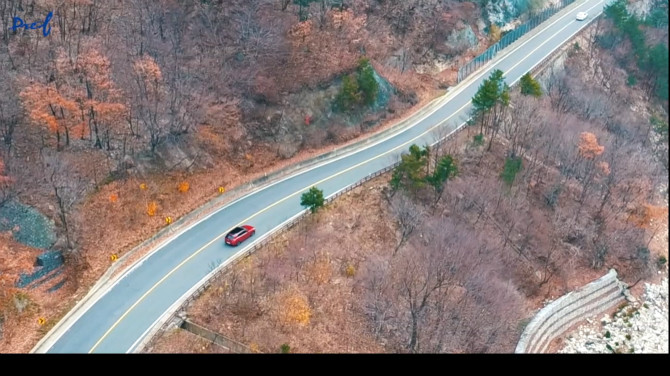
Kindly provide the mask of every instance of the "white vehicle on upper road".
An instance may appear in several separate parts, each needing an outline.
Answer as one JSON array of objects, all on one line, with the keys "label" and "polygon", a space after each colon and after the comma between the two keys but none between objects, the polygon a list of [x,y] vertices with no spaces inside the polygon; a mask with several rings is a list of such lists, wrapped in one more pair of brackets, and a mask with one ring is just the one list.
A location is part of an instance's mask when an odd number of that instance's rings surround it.
[{"label": "white vehicle on upper road", "polygon": [[586,12],[578,12],[576,15],[576,20],[581,21],[586,19],[587,17],[588,19],[588,13]]},{"label": "white vehicle on upper road", "polygon": [[[255,186],[253,191],[236,199],[167,235],[168,239],[157,243],[147,254],[131,265],[115,264],[124,270],[116,274],[111,268],[80,302],[44,336],[31,352],[68,353],[127,353],[142,352],[155,334],[172,324],[174,317],[195,293],[201,291],[216,273],[247,254],[254,245],[270,239],[271,234],[300,217],[305,210],[300,195],[317,185],[326,199],[387,168],[398,161],[410,145],[431,145],[437,140],[464,128],[470,117],[471,103],[480,85],[496,69],[502,70],[508,85],[514,85],[525,73],[530,72],[588,25],[584,22],[575,22],[575,11],[568,10],[558,13],[527,34],[448,93],[414,115],[408,116],[402,126],[352,149],[346,149],[287,175]],[[225,246],[224,238],[230,230],[251,223],[260,237],[248,239],[238,248]],[[595,17],[601,14],[604,6],[613,0],[580,0],[577,6]],[[244,233],[234,230],[232,243]],[[253,229],[247,228],[247,234],[251,235]]]}]

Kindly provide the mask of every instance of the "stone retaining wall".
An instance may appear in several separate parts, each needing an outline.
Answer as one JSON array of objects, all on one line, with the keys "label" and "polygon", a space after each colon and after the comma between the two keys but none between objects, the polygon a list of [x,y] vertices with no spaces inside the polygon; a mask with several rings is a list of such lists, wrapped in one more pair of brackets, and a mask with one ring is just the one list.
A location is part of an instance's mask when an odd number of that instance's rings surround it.
[{"label": "stone retaining wall", "polygon": [[514,353],[543,353],[552,341],[566,332],[570,327],[587,318],[596,316],[625,301],[627,292],[625,283],[618,280],[616,271],[612,269],[601,278],[563,296],[549,304],[537,312],[522,334],[521,338]]}]

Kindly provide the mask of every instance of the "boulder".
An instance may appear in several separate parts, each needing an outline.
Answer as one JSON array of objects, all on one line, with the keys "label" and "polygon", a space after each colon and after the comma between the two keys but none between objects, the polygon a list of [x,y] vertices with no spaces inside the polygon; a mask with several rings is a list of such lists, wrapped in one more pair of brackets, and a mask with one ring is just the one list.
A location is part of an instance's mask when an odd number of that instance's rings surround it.
[{"label": "boulder", "polygon": [[449,35],[444,43],[450,49],[456,51],[461,51],[474,48],[478,46],[478,40],[471,26],[469,25],[464,25],[464,27],[453,31]]}]

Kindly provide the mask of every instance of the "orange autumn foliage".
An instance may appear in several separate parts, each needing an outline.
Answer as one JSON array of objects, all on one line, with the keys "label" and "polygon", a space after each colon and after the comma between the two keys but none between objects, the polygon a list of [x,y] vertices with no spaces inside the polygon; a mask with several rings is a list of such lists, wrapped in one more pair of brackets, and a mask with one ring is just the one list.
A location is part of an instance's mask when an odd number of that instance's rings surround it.
[{"label": "orange autumn foliage", "polygon": [[[52,133],[73,135],[83,139],[90,133],[86,130],[95,131],[96,141],[104,134],[116,133],[120,128],[127,113],[127,108],[123,101],[123,93],[116,88],[111,78],[111,69],[109,60],[95,48],[89,47],[73,61],[63,48],[58,50],[54,61],[55,69],[54,80],[47,85],[36,82],[29,82],[19,95],[31,122],[48,130]],[[91,124],[96,125],[90,130]]]},{"label": "orange autumn foliage", "polygon": [[180,183],[178,188],[179,192],[185,193],[189,191],[190,186],[188,182],[184,182]]},{"label": "orange autumn foliage", "polygon": [[653,220],[657,220],[664,217],[668,216],[668,206],[656,206],[649,204],[644,204],[640,207],[638,207],[631,212],[628,220],[632,223],[639,227],[643,228],[647,228],[651,225]]},{"label": "orange autumn foliage", "polygon": [[163,86],[162,73],[157,63],[150,56],[146,55],[145,56],[136,60],[133,64],[133,69],[141,83],[142,90],[146,96],[155,100],[160,100],[163,96],[164,87]]},{"label": "orange autumn foliage", "polygon": [[44,85],[39,83],[30,83],[26,88],[21,91],[20,96],[23,105],[28,115],[29,120],[36,125],[46,127],[50,132],[54,133],[65,130],[74,124],[72,116],[78,112],[78,105],[73,101],[61,95],[57,89],[52,84],[48,85]]},{"label": "orange autumn foliage", "polygon": [[123,102],[123,94],[115,85],[111,77],[111,66],[108,58],[94,48],[90,48],[78,57],[74,71],[69,72],[71,77],[77,77],[83,85],[74,83],[76,100],[81,104],[82,113],[86,119],[85,123],[89,124],[94,120],[100,128],[109,130],[115,133],[122,126],[124,117],[127,111],[127,107]]},{"label": "orange autumn foliage", "polygon": [[154,82],[162,80],[162,74],[160,68],[156,62],[150,56],[146,55],[141,58],[136,60],[133,64],[134,69],[137,74],[143,77],[149,82]]},{"label": "orange autumn foliage", "polygon": [[156,213],[158,209],[158,206],[156,202],[154,201],[152,201],[147,204],[147,209],[146,211],[149,216],[154,216]]},{"label": "orange autumn foliage", "polygon": [[593,133],[587,132],[582,132],[580,136],[579,148],[579,152],[582,157],[588,159],[593,159],[600,155],[604,152],[604,146],[599,145],[596,137]]},{"label": "orange autumn foliage", "polygon": [[280,293],[277,297],[278,318],[282,325],[295,325],[304,326],[309,324],[312,313],[306,296],[296,288],[291,288]]}]

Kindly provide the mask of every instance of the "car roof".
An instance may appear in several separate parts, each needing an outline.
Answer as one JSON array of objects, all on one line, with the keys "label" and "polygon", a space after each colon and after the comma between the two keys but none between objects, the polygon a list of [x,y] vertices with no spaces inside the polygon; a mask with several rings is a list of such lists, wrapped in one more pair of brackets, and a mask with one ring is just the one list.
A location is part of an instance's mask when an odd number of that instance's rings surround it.
[{"label": "car roof", "polygon": [[241,227],[236,227],[232,229],[229,233],[230,234],[235,234],[239,233],[243,231],[245,231],[245,229]]}]

